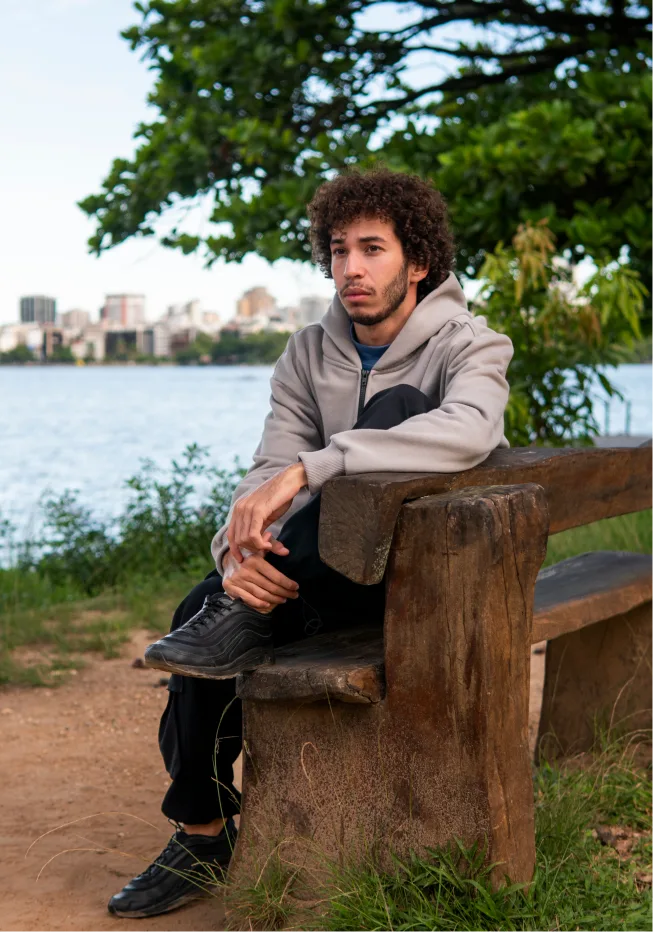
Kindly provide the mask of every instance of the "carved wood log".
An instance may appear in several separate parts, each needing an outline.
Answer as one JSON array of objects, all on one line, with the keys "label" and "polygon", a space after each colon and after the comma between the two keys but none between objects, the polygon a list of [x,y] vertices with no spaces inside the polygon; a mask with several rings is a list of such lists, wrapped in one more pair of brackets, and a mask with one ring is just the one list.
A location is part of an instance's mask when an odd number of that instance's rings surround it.
[{"label": "carved wood log", "polygon": [[402,507],[389,568],[385,624],[386,697],[366,704],[324,701],[296,702],[255,698],[255,679],[242,681],[244,729],[243,816],[230,876],[237,886],[256,880],[272,852],[277,852],[287,870],[308,877],[326,866],[325,857],[337,860],[376,853],[388,865],[389,853],[449,844],[456,838],[487,845],[488,858],[499,863],[494,876],[498,884],[506,874],[516,881],[530,881],[534,865],[533,802],[527,730],[531,624],[535,579],[545,553],[547,533],[546,501],[541,487],[527,486],[467,490],[417,501]]},{"label": "carved wood log", "polygon": [[376,583],[382,579],[399,510],[403,502],[456,489],[507,483],[537,483],[545,489],[550,517],[550,534],[605,518],[620,515],[650,507],[652,452],[650,446],[637,448],[565,449],[519,448],[494,451],[485,462],[470,470],[453,474],[411,474],[381,473],[336,478],[323,487],[319,542],[321,557],[327,564],[356,582],[364,584]]},{"label": "carved wood log", "polygon": [[616,729],[616,733],[651,728],[651,601],[622,614],[551,640],[547,643],[545,680],[536,756],[538,760],[589,750],[594,743],[596,726]]},{"label": "carved wood log", "polygon": [[468,842],[488,840],[488,859],[497,863],[495,882],[508,875],[515,881],[530,881],[534,865],[533,797],[528,736],[528,713],[531,633],[535,581],[546,551],[548,524],[545,494],[537,485],[464,490],[416,501],[402,507],[390,560],[384,637],[388,718],[394,731],[392,770],[397,801],[417,824],[404,838],[408,843],[441,844],[456,836]]}]

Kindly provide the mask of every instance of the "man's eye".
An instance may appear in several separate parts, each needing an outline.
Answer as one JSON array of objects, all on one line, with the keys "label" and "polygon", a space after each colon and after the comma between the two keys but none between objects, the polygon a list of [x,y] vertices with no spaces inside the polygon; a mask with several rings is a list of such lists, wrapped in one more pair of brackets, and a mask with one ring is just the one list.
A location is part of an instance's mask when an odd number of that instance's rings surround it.
[{"label": "man's eye", "polygon": [[369,245],[368,248],[368,252],[371,251],[376,252],[380,251],[380,247],[376,245]]},{"label": "man's eye", "polygon": [[344,255],[345,251],[343,248],[335,248],[332,253],[335,256],[339,256]]}]

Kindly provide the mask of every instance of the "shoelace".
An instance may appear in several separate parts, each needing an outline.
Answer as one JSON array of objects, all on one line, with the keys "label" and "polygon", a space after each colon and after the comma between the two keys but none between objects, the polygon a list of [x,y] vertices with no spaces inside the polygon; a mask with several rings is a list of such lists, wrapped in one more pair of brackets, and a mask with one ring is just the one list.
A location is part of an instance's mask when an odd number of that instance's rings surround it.
[{"label": "shoelace", "polygon": [[[213,623],[216,614],[220,615],[225,613],[233,604],[233,600],[225,594],[221,594],[207,596],[201,609],[196,616],[190,619],[185,626],[188,629],[193,629],[206,628]],[[209,614],[205,609],[211,609],[214,614]]]},{"label": "shoelace", "polygon": [[160,865],[167,859],[168,855],[172,853],[174,849],[180,845],[177,838],[178,834],[183,831],[180,826],[170,838],[166,846],[153,862],[139,875],[144,878],[152,874],[156,868]]},{"label": "shoelace", "polygon": [[[306,636],[312,636],[316,634],[322,626],[323,623],[320,615],[316,608],[309,603],[300,593],[299,597],[302,603],[302,618],[304,622],[304,628]],[[307,617],[306,606],[311,612],[315,613],[311,616]]]}]

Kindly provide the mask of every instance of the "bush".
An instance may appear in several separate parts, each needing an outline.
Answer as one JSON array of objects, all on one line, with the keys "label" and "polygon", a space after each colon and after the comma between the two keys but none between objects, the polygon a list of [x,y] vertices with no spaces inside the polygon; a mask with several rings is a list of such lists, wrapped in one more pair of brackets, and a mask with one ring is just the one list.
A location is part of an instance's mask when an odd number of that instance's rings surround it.
[{"label": "bush", "polygon": [[35,358],[33,352],[25,345],[21,344],[9,351],[0,353],[0,364],[7,363],[21,363],[34,362]]},{"label": "bush", "polygon": [[[78,597],[95,595],[139,577],[177,573],[199,563],[208,567],[210,560],[209,547],[212,536],[225,521],[234,487],[245,472],[236,465],[233,470],[221,470],[207,464],[207,450],[195,444],[186,448],[181,460],[173,460],[170,475],[162,480],[152,461],[143,461],[141,471],[126,483],[132,494],[124,512],[117,521],[101,519],[80,503],[75,492],[68,491],[60,496],[46,499],[43,504],[44,521],[40,539],[12,547],[11,529],[5,521],[0,527],[0,544],[3,539],[11,562],[26,584],[19,587],[21,603],[28,607],[37,591],[41,599],[44,585],[52,593],[72,593]],[[16,608],[17,586],[3,587],[0,583],[0,609]],[[28,585],[31,577],[38,585]],[[11,570],[0,570],[0,576]]]},{"label": "bush", "polygon": [[214,344],[211,352],[212,362],[220,364],[274,364],[284,351],[289,337],[289,333],[260,333],[243,336],[237,333],[229,331],[222,331],[220,341]]}]

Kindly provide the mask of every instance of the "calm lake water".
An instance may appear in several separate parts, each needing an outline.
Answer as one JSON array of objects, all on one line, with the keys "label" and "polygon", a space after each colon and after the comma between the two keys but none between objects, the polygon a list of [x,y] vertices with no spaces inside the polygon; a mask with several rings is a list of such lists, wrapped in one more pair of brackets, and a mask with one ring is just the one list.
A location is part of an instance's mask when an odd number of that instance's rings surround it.
[{"label": "calm lake water", "polygon": [[[213,464],[229,468],[237,455],[248,466],[259,438],[268,408],[270,367],[132,367],[0,367],[0,513],[26,532],[37,524],[38,501],[47,489],[59,494],[66,489],[78,489],[82,501],[98,514],[116,514],[127,497],[123,482],[138,470],[141,459],[147,456],[164,469],[193,441],[209,448]],[[651,435],[651,365],[625,365],[607,374],[632,403],[630,433]],[[610,408],[610,434],[625,430],[625,404],[612,401]],[[602,395],[598,390],[596,414],[600,425],[606,423]]]}]

